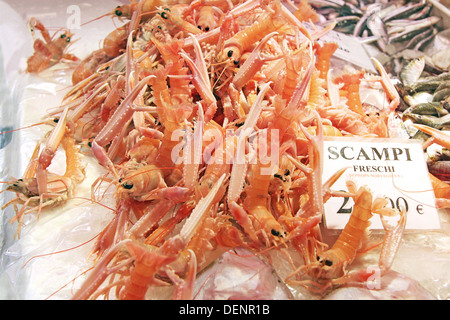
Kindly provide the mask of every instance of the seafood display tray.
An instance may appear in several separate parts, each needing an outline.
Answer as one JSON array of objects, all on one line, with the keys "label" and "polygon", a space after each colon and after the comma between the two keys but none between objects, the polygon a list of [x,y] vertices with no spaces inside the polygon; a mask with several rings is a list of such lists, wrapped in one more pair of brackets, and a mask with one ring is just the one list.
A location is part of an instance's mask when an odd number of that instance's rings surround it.
[{"label": "seafood display tray", "polygon": [[[61,208],[47,210],[39,216],[33,214],[26,218],[19,240],[15,235],[17,225],[8,223],[15,213],[12,207],[7,208],[0,217],[0,299],[70,299],[75,289],[79,288],[86,276],[82,272],[92,267],[92,260],[88,260],[96,236],[109,222],[113,215],[111,208],[115,206],[113,198],[102,207],[90,202],[91,186],[96,178],[106,171],[86,152],[86,178],[77,190],[77,198],[69,201]],[[84,22],[104,14],[106,8],[112,8],[125,2],[116,0],[101,0],[90,3],[84,2],[77,4],[70,0],[60,0],[56,5],[46,1],[27,1],[0,0],[0,18],[8,24],[0,24],[0,131],[26,127],[38,122],[53,108],[57,107],[71,83],[71,70],[57,65],[37,76],[24,73],[26,58],[32,54],[33,39],[26,25],[27,18],[33,16],[44,19],[51,26],[64,27],[80,14]],[[441,229],[421,233],[417,231],[406,232],[401,246],[393,266],[390,280],[398,291],[406,290],[408,279],[413,279],[435,299],[450,299],[450,210],[439,210]],[[34,126],[21,130],[5,134],[0,137],[0,179],[5,182],[12,176],[22,176],[37,141],[43,137],[49,127],[43,126]],[[75,30],[75,38],[80,39],[70,52],[82,58],[99,47],[99,42],[115,27],[113,19],[105,18],[90,23]],[[450,29],[449,1],[427,0],[435,5],[433,11],[442,18],[442,28]],[[277,299],[302,299],[310,297],[301,292],[289,292],[277,286]],[[50,170],[57,173],[64,171],[64,153],[58,152]],[[358,292],[343,290],[330,299],[358,299]],[[199,290],[212,271],[208,270],[199,277],[196,290]],[[171,298],[166,290],[154,291],[152,298]],[[379,257],[369,254],[356,263],[374,262]],[[431,297],[426,294],[411,292],[409,297],[421,299]],[[2,205],[11,198],[3,192],[0,199]],[[105,199],[115,191],[105,185]],[[335,233],[323,231],[330,239],[335,238]],[[390,292],[380,298],[392,297]],[[280,270],[287,266],[281,265]]]}]

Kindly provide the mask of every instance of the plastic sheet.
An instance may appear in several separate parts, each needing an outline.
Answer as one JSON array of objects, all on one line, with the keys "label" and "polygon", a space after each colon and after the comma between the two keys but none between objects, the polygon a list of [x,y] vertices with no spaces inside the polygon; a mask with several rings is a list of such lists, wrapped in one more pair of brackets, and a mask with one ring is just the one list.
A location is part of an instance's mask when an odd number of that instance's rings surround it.
[{"label": "plastic sheet", "polygon": [[[40,215],[28,215],[19,240],[14,238],[17,225],[7,223],[14,215],[13,207],[8,207],[0,216],[0,237],[1,241],[0,270],[0,299],[69,299],[84,279],[84,272],[92,266],[91,253],[94,238],[112,218],[111,210],[80,198],[76,198],[67,202],[64,206],[46,211]],[[36,123],[52,108],[57,107],[65,91],[70,84],[70,70],[63,65],[56,66],[37,76],[23,74],[26,59],[32,52],[33,40],[26,26],[26,19],[33,15],[56,27],[64,27],[69,15],[67,10],[74,1],[58,1],[57,6],[50,7],[46,1],[33,1],[9,2],[0,1],[0,8],[0,36],[0,98],[1,107],[0,125],[4,131]],[[392,269],[400,274],[417,281],[422,288],[436,298],[450,299],[450,280],[448,272],[450,268],[450,212],[440,211],[441,230],[424,233],[408,232],[404,237]],[[36,143],[48,131],[48,126],[39,126],[3,135],[0,139],[0,180],[5,181],[11,176],[18,177],[22,175]],[[105,18],[75,30],[75,38],[81,39],[72,48],[72,52],[81,58],[99,47],[100,41],[114,26],[111,19]],[[77,188],[76,196],[89,198],[92,184],[103,172],[94,159],[87,154],[83,160],[86,164],[86,180]],[[94,4],[80,3],[82,22],[89,20],[102,14],[121,2],[101,0]],[[276,274],[271,273],[275,279],[283,279],[292,269],[283,256],[274,251],[273,261]],[[201,288],[208,275],[225,269],[228,260],[224,259],[209,268],[199,276],[197,290]],[[358,258],[354,268],[377,264],[377,253],[369,253]],[[284,298],[309,299],[314,298],[297,288],[288,287],[290,294],[273,297]],[[64,169],[64,153],[59,152],[50,170],[57,173]],[[164,289],[153,291],[151,298],[169,298],[170,294]],[[12,194],[1,193],[1,205],[12,198]],[[329,243],[334,243],[335,235],[330,233],[325,240]],[[106,196],[105,204],[113,208],[114,202]],[[422,298],[414,293],[408,298]],[[381,235],[374,235],[374,240],[380,240]],[[206,289],[212,290],[209,283]],[[107,194],[115,191],[108,189]]]},{"label": "plastic sheet", "polygon": [[[0,273],[0,299],[44,299],[55,293],[53,298],[66,299],[71,298],[73,286],[69,285],[62,290],[56,291],[92,265],[89,256],[92,248],[93,241],[80,245],[96,236],[111,219],[112,211],[96,204],[90,204],[88,200],[78,199],[69,200],[63,207],[47,210],[39,217],[35,214],[26,215],[19,240],[15,235],[17,224],[11,225],[8,221],[15,215],[12,206],[5,209],[0,217],[1,224],[0,235],[1,240]],[[47,1],[7,1],[0,4],[1,23],[0,28],[0,57],[1,61],[0,68],[1,113],[0,124],[2,132],[31,125],[42,120],[51,109],[57,107],[71,83],[71,69],[66,65],[62,64],[45,71],[37,76],[24,73],[27,57],[32,54],[33,39],[27,25],[28,18],[34,16],[42,20],[51,34],[61,27],[66,27],[66,23],[73,12],[68,9],[74,3],[70,1],[59,1],[56,6],[50,6]],[[21,177],[37,142],[51,127],[42,125],[4,134],[0,137],[0,147],[1,181],[7,181],[12,176]],[[69,50],[75,55],[82,57],[100,47],[101,41],[114,27],[113,20],[106,18],[100,22],[93,22],[86,26],[74,31],[76,39],[81,40]],[[86,178],[76,191],[76,196],[90,198],[91,185],[102,172],[96,161],[87,155],[83,160],[86,164]],[[112,1],[98,1],[97,5],[82,3],[78,5],[81,21],[88,21],[104,13],[104,8],[112,8],[121,3]],[[55,160],[49,169],[52,173],[64,173],[64,152],[58,150]],[[63,251],[77,246],[81,247],[66,252],[28,260],[38,255]],[[1,194],[2,206],[14,195],[5,192]],[[113,207],[113,202],[104,204]],[[38,31],[36,36],[41,37]]]}]

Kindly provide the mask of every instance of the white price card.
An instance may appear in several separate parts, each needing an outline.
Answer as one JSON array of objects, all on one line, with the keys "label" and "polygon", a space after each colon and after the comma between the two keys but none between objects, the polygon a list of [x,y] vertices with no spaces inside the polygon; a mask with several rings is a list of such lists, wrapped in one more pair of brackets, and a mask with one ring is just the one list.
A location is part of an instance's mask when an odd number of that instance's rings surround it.
[{"label": "white price card", "polygon": [[[344,137],[326,137],[324,143],[323,170],[323,182],[329,179],[337,170],[346,167],[346,171],[332,187],[332,190],[348,191],[346,184],[346,180],[352,180],[357,187],[366,186],[372,191],[374,197],[385,197],[388,201],[388,206],[399,209],[404,208],[407,213],[406,229],[415,230],[435,230],[440,229],[439,217],[435,203],[434,192],[430,180],[421,143],[411,140],[399,140],[374,138]],[[352,197],[332,197],[324,205],[325,214],[324,218],[325,226],[329,229],[343,229],[347,222],[352,211],[354,203]],[[375,213],[371,220],[371,229],[383,229],[379,216]]]}]

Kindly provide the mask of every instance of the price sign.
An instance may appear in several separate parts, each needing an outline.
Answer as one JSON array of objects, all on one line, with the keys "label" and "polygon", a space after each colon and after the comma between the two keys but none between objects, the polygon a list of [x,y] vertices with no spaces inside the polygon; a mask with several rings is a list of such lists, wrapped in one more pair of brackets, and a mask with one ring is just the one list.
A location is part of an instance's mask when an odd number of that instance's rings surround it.
[{"label": "price sign", "polygon": [[[406,229],[436,230],[440,228],[439,218],[435,204],[434,192],[430,181],[421,143],[410,140],[374,139],[368,138],[326,137],[324,143],[323,174],[323,181],[327,180],[340,168],[347,167],[346,171],[337,182],[333,185],[332,190],[348,191],[346,184],[347,179],[354,181],[357,187],[366,186],[371,190],[374,197],[382,197],[388,199],[388,207],[407,210],[407,220]],[[353,209],[354,200],[350,197],[332,197],[325,205],[325,226],[330,229],[340,229],[344,228]],[[383,229],[380,219],[376,214],[372,218],[372,229]]]}]

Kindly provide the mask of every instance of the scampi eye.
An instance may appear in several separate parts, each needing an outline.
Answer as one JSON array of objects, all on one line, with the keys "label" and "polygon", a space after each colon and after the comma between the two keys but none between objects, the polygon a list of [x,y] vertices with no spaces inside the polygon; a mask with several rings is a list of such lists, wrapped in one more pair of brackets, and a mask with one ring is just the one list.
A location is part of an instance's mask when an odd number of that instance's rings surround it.
[{"label": "scampi eye", "polygon": [[278,237],[282,238],[286,236],[288,234],[285,232],[281,232],[277,230],[273,229],[271,229],[271,234],[277,237]]},{"label": "scampi eye", "polygon": [[122,11],[120,10],[115,10],[115,15],[119,17],[122,15]]},{"label": "scampi eye", "polygon": [[325,265],[328,266],[332,266],[333,264],[333,262],[329,260],[325,260]]},{"label": "scampi eye", "polygon": [[275,176],[274,177],[278,178],[279,179],[284,182],[288,181],[281,175],[277,173],[273,175]]},{"label": "scampi eye", "polygon": [[122,184],[122,186],[123,188],[128,190],[132,189],[134,185],[132,185],[134,184],[130,182],[126,182]]},{"label": "scampi eye", "polygon": [[274,229],[271,230],[272,235],[276,236],[280,236],[280,232]]},{"label": "scampi eye", "polygon": [[168,17],[167,12],[161,12],[160,16],[164,19],[168,19]]},{"label": "scampi eye", "polygon": [[227,56],[231,58],[233,54],[233,52],[234,51],[230,50],[227,52]]}]

